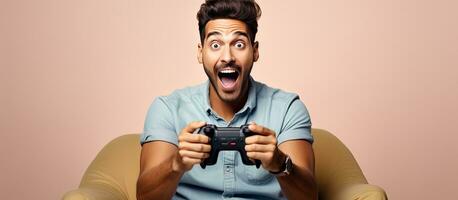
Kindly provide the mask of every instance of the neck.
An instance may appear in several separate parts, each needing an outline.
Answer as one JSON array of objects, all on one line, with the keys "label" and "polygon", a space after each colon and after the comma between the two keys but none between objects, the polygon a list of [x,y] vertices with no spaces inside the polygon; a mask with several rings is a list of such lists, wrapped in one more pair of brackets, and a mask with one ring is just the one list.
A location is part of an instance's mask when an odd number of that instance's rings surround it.
[{"label": "neck", "polygon": [[243,90],[241,95],[242,97],[237,100],[233,102],[226,102],[221,99],[217,94],[214,87],[210,84],[209,98],[210,104],[210,105],[215,112],[220,116],[224,118],[226,122],[227,122],[231,121],[236,112],[240,110],[245,104],[247,100],[248,96],[248,87],[244,92]]}]

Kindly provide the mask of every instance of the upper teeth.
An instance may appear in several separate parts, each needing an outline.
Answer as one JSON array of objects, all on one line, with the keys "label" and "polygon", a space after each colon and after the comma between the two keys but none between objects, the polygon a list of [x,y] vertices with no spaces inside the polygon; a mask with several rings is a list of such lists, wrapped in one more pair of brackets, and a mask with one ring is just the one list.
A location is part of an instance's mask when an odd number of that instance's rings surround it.
[{"label": "upper teeth", "polygon": [[235,70],[231,69],[224,69],[226,70],[222,70],[221,73],[232,73],[237,72]]}]

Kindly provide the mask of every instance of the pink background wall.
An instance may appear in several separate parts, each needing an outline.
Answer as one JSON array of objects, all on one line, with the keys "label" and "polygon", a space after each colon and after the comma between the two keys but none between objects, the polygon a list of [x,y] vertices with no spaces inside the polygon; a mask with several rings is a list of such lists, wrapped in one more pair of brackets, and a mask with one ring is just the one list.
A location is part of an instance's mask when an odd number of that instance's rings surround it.
[{"label": "pink background wall", "polygon": [[[337,135],[353,152],[370,182],[384,187],[391,199],[458,199],[456,191],[458,172],[458,135],[458,0],[393,0],[305,1],[301,0],[277,1],[259,0],[264,13],[259,23],[260,59],[252,72],[255,79],[285,90],[299,93],[310,111],[314,127],[327,129]],[[170,1],[128,1],[8,0],[0,0],[0,7],[0,174],[0,199],[59,199],[64,192],[77,187],[84,171],[99,150],[110,140],[123,134],[141,132],[147,108],[155,96],[168,94],[175,89],[200,83],[206,78],[196,59],[198,36],[196,14],[202,0]]]}]

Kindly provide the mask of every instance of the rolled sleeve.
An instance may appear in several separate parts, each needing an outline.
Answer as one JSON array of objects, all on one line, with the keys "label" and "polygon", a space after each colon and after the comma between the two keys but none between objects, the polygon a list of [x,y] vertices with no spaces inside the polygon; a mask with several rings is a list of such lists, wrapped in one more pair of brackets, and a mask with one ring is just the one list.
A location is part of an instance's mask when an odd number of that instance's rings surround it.
[{"label": "rolled sleeve", "polygon": [[309,113],[305,105],[300,101],[299,96],[293,99],[286,112],[282,128],[280,132],[277,137],[278,144],[282,143],[289,140],[295,140],[300,139],[308,141],[312,144],[313,142],[313,137],[311,134],[311,121]]},{"label": "rolled sleeve", "polygon": [[170,143],[178,146],[178,139],[177,134],[175,130],[173,121],[174,121],[173,115],[171,110],[164,101],[162,97],[157,97],[153,102],[149,108],[146,117],[144,125],[144,130],[140,137],[140,141],[141,145],[148,142],[155,141],[162,141]]}]

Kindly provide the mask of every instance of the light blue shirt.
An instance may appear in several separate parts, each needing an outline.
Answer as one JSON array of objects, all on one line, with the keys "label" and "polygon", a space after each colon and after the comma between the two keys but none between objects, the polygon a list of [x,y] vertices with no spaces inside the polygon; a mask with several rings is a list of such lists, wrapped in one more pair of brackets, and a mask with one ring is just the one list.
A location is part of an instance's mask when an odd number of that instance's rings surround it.
[{"label": "light blue shirt", "polygon": [[[212,109],[209,103],[209,88],[210,84],[208,80],[200,85],[177,90],[170,95],[157,97],[150,106],[145,120],[144,131],[140,139],[141,144],[152,141],[164,141],[178,146],[178,135],[187,124],[194,121],[202,121],[222,127],[239,127],[252,121],[269,128],[276,132],[278,144],[290,140],[302,139],[313,143],[311,132],[311,122],[309,114],[305,106],[299,99],[297,94],[285,92],[281,90],[272,88],[262,83],[257,82],[250,77],[251,85],[249,89],[247,101],[243,108],[236,113],[231,121],[227,122]],[[244,165],[238,151],[220,151],[216,165],[208,165],[204,170],[197,164],[182,176],[173,199],[233,199],[286,199],[282,193],[277,178],[261,167],[257,169],[254,165]]]}]

